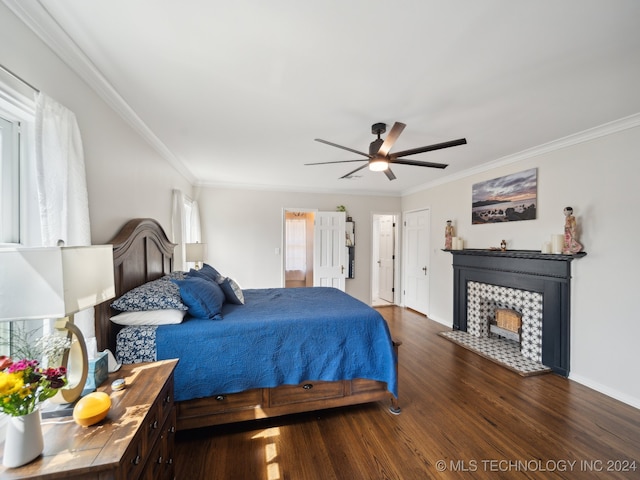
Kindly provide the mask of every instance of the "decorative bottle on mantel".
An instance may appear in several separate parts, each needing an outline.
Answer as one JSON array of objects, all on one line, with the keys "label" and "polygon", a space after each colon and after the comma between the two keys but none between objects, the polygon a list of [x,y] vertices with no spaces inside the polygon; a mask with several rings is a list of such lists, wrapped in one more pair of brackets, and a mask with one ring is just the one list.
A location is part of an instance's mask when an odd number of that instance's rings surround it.
[{"label": "decorative bottle on mantel", "polygon": [[454,228],[451,220],[447,220],[445,230],[445,247],[443,247],[447,250],[451,250],[452,248],[452,241],[454,234]]},{"label": "decorative bottle on mantel", "polygon": [[573,208],[569,206],[564,209],[565,220],[564,233],[564,243],[562,253],[569,255],[579,253],[584,247],[578,242],[577,235],[577,223],[575,218],[573,215]]}]

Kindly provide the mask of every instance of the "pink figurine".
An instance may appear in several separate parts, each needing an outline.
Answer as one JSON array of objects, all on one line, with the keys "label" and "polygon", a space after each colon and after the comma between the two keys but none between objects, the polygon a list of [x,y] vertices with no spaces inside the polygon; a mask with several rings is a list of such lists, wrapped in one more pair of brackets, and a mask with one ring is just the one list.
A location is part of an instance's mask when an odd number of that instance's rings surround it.
[{"label": "pink figurine", "polygon": [[568,254],[568,255],[577,253],[581,251],[583,247],[577,240],[577,223],[575,218],[573,215],[573,211],[572,207],[566,207],[564,210],[565,217],[564,238],[563,254]]},{"label": "pink figurine", "polygon": [[445,230],[445,249],[447,250],[451,250],[452,248],[452,239],[454,235],[454,227],[452,226],[452,222],[451,220],[447,220]]}]

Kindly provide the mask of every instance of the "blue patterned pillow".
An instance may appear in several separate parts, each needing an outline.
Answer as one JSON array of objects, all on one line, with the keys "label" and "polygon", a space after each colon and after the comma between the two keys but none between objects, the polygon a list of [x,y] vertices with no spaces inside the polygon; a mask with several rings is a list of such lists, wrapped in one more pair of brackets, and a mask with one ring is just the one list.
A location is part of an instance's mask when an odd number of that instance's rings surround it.
[{"label": "blue patterned pillow", "polygon": [[194,317],[199,318],[205,318],[214,320],[218,320],[222,319],[222,308],[225,298],[223,291],[217,284],[199,276],[188,276],[183,280],[172,280],[179,288],[180,294],[184,303],[188,306],[188,313]]},{"label": "blue patterned pillow", "polygon": [[129,291],[112,303],[110,307],[122,311],[140,311],[170,309],[188,310],[188,307],[183,303],[178,286],[167,279],[167,276],[159,279],[146,283]]},{"label": "blue patterned pillow", "polygon": [[216,279],[221,288],[224,293],[226,301],[230,303],[237,304],[244,304],[244,296],[242,290],[236,282],[232,278],[220,276]]}]

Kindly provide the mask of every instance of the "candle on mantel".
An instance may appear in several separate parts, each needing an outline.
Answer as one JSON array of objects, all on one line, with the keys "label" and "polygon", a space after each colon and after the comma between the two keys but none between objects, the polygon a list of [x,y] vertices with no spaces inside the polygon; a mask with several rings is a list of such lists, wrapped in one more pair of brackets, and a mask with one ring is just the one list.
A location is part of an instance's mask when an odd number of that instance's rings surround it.
[{"label": "candle on mantel", "polygon": [[557,254],[563,253],[562,252],[562,251],[564,243],[564,235],[560,234],[556,234],[552,235],[552,253]]},{"label": "candle on mantel", "polygon": [[546,254],[550,254],[552,251],[551,246],[551,242],[545,241],[547,242],[543,242],[542,246],[541,253]]},{"label": "candle on mantel", "polygon": [[457,249],[459,250],[463,250],[464,248],[464,239],[460,237],[457,237]]}]

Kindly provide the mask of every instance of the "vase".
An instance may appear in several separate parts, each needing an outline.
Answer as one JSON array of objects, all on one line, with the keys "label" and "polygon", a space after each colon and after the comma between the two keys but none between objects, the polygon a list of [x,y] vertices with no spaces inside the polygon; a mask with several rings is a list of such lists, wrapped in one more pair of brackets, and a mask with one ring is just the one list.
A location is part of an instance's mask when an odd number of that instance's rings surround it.
[{"label": "vase", "polygon": [[10,416],[6,429],[6,437],[4,447],[3,466],[11,468],[18,467],[32,461],[42,453],[44,446],[43,435],[42,435],[40,411],[37,410],[29,414],[21,416]]}]

